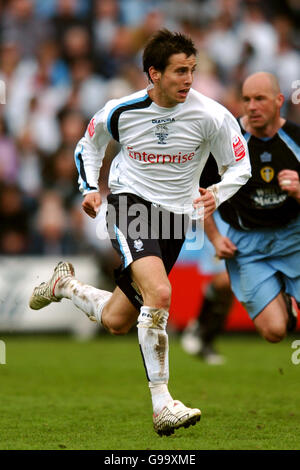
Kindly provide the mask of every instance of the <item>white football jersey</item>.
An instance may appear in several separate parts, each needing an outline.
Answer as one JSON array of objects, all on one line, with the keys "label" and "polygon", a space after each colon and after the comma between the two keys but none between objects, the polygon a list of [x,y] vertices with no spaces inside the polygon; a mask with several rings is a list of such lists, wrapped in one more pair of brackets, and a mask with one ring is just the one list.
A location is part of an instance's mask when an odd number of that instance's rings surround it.
[{"label": "white football jersey", "polygon": [[236,120],[231,113],[218,103],[191,89],[185,102],[170,108],[161,107],[154,103],[148,94],[148,88],[122,98],[109,101],[91,120],[84,137],[80,140],[76,148],[75,157],[79,175],[80,190],[84,195],[91,191],[99,191],[98,182],[99,172],[108,142],[113,138],[120,143],[121,149],[112,162],[109,177],[109,186],[112,193],[133,193],[174,213],[189,212],[193,199],[199,197],[199,179],[210,152],[216,160],[221,180],[218,184],[213,185],[212,189],[218,205],[233,195],[252,176],[247,146]]}]

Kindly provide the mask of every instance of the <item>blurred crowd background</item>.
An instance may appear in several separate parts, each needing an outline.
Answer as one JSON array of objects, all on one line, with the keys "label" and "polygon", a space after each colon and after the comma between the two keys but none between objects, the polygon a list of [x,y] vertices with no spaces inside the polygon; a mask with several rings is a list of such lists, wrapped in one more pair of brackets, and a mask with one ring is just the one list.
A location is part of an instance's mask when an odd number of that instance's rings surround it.
[{"label": "blurred crowd background", "polygon": [[[300,80],[300,4],[298,0],[247,1],[235,0],[1,0],[0,5],[0,77],[1,85],[0,124],[0,255],[50,254],[61,255],[95,253],[102,266],[109,271],[112,266],[110,243],[97,237],[97,222],[90,220],[81,210],[82,198],[78,191],[77,174],[73,156],[75,145],[82,136],[91,117],[107,100],[129,94],[148,85],[141,64],[143,46],[153,32],[163,27],[189,34],[199,50],[198,67],[195,77],[194,88],[225,105],[236,116],[241,115],[240,87],[244,78],[251,73],[261,70],[273,72],[278,76],[286,100],[283,113],[287,117],[300,124],[299,104],[292,102],[293,83]],[[109,145],[100,185],[104,196],[107,192],[106,179],[110,161],[118,150],[115,142]]]}]

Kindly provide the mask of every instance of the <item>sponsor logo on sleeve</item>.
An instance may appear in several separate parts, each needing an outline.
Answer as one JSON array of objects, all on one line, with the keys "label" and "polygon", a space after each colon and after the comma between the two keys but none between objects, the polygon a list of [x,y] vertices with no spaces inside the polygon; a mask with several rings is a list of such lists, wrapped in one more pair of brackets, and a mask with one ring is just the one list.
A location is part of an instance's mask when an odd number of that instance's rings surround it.
[{"label": "sponsor logo on sleeve", "polygon": [[88,126],[88,132],[91,138],[94,136],[95,132],[95,118],[93,118],[90,122]]},{"label": "sponsor logo on sleeve", "polygon": [[244,145],[240,137],[238,136],[239,135],[235,136],[232,142],[236,162],[237,161],[239,161],[244,158],[246,153]]}]

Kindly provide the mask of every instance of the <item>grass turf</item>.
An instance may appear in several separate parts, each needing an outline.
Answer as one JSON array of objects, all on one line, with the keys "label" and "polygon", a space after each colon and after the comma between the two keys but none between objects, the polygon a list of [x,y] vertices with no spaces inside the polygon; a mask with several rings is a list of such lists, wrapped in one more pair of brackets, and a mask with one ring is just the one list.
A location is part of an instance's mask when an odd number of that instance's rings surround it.
[{"label": "grass turf", "polygon": [[135,334],[117,338],[104,335],[87,342],[78,342],[68,337],[1,337],[6,343],[6,365],[0,365],[0,450],[41,450],[51,449],[104,450],[200,450],[220,449],[251,450],[300,449],[300,404],[299,391],[300,365],[294,365],[291,360],[293,336],[278,344],[268,344],[254,334],[253,336],[225,336],[219,339],[218,347],[228,360],[224,366],[209,366],[183,352],[176,337],[170,337],[170,391],[174,398],[180,399],[188,406],[201,407],[202,419],[196,426],[178,430],[172,436],[159,438],[152,429],[152,413],[150,397]]}]

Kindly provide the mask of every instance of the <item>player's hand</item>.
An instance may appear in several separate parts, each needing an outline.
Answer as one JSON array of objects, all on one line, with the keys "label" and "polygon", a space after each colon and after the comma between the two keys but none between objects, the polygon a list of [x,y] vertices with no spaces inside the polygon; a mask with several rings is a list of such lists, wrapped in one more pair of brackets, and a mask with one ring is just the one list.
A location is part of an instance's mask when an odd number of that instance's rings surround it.
[{"label": "player's hand", "polygon": [[289,196],[299,199],[300,197],[300,185],[299,176],[297,171],[285,169],[285,170],[280,171],[278,174],[278,182],[281,189],[287,192]]},{"label": "player's hand", "polygon": [[236,252],[237,248],[233,242],[227,237],[220,234],[218,234],[212,241],[216,251],[216,256],[220,259],[226,259],[234,257],[234,256]]},{"label": "player's hand", "polygon": [[200,197],[195,199],[193,202],[194,209],[195,208],[203,206],[204,208],[204,220],[211,215],[212,215],[216,208],[216,204],[215,199],[211,191],[208,190],[203,188],[199,188]]},{"label": "player's hand", "polygon": [[90,217],[95,218],[97,215],[99,211],[102,201],[101,196],[99,192],[92,192],[84,196],[84,199],[82,203],[82,207],[83,209]]}]

